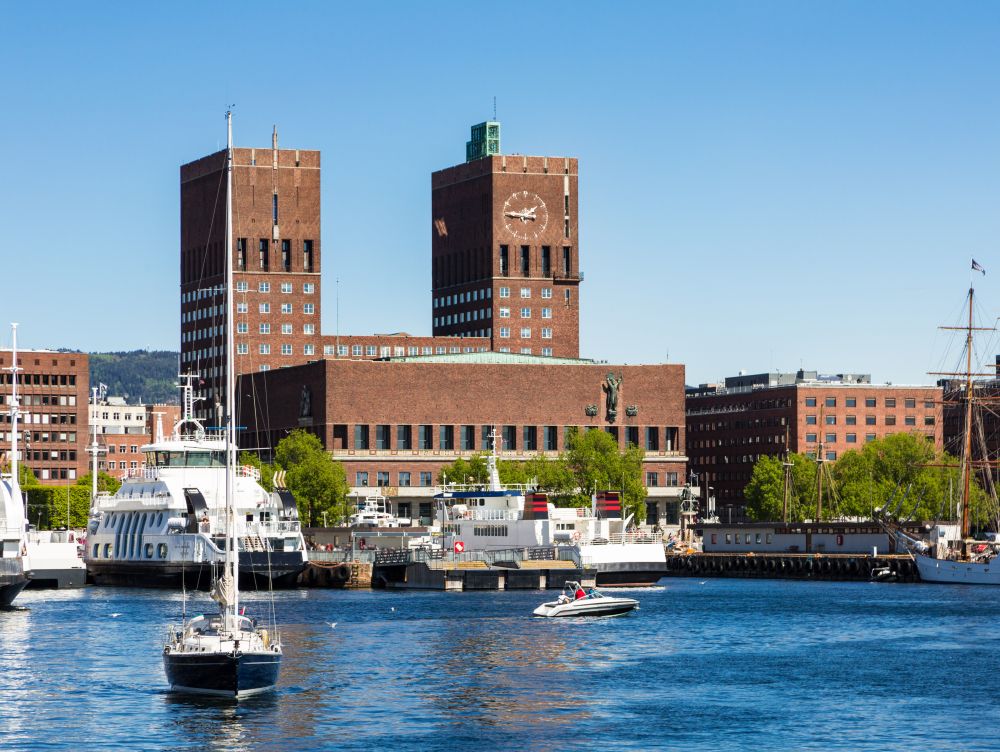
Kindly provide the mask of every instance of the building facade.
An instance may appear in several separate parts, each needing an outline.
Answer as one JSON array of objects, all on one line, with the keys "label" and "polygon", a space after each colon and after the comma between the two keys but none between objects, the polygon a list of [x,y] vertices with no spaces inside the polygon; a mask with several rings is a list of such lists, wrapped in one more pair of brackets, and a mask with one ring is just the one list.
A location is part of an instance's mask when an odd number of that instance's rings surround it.
[{"label": "building facade", "polygon": [[899,432],[915,432],[927,437],[939,449],[943,447],[941,388],[933,386],[904,386],[871,384],[869,375],[845,374],[825,377],[812,370],[793,373],[769,373],[729,377],[723,385],[704,385],[686,390],[687,449],[691,471],[697,474],[703,491],[714,495],[718,515],[724,520],[742,520],[745,503],[744,488],[749,483],[755,462],[762,456],[781,456],[787,450],[833,461],[846,451],[860,448],[864,443]]},{"label": "building facade", "polygon": [[[236,372],[259,371],[302,363],[319,357],[321,304],[320,183],[320,155],[319,151],[279,149],[275,130],[271,149],[239,148],[233,149],[233,251]],[[214,413],[214,403],[221,402],[225,345],[225,175],[226,151],[221,151],[184,165],[180,168],[181,206],[181,366],[186,372],[198,374],[205,382],[205,400],[198,408],[200,418]]]},{"label": "building facade", "polygon": [[[86,471],[87,463],[86,447],[88,434],[87,411],[89,381],[89,357],[83,353],[42,350],[18,350],[18,393],[20,405],[19,430],[20,461],[32,469],[39,481],[48,485],[71,485]],[[10,370],[13,359],[11,349],[0,350],[0,394],[3,404],[0,420],[0,453],[10,454],[12,431],[10,411],[13,376]]]},{"label": "building facade", "polygon": [[[433,335],[487,338],[493,351],[572,358],[579,356],[579,290],[581,281],[578,224],[578,161],[574,158],[499,154],[499,123],[486,123],[473,127],[473,138],[467,146],[468,161],[432,174],[432,285]],[[495,130],[495,141],[487,134]]]},{"label": "building facade", "polygon": [[[369,361],[363,360],[331,360],[241,377],[240,392],[268,396],[267,412],[247,405],[239,420],[247,428],[240,438],[242,446],[274,448],[287,433],[300,427],[317,435],[334,458],[343,464],[354,493],[374,486],[403,506],[401,516],[426,517],[441,468],[459,458],[490,451],[490,435],[494,427],[501,438],[500,456],[521,461],[540,454],[552,458],[565,449],[570,428],[607,430],[624,450],[629,442],[645,449],[644,472],[651,520],[675,520],[685,474],[683,396],[683,365],[611,366],[590,361],[515,355],[493,352]],[[615,406],[609,401],[609,375],[615,386]]]},{"label": "building facade", "polygon": [[[105,472],[118,479],[126,478],[130,472],[138,471],[144,464],[143,446],[154,441],[158,430],[168,436],[179,417],[180,405],[150,404],[128,405],[124,399],[112,396],[89,405],[90,431],[96,430],[98,449],[98,472]],[[91,459],[88,454],[88,464],[83,473],[89,472]],[[88,438],[88,446],[93,442]]]}]

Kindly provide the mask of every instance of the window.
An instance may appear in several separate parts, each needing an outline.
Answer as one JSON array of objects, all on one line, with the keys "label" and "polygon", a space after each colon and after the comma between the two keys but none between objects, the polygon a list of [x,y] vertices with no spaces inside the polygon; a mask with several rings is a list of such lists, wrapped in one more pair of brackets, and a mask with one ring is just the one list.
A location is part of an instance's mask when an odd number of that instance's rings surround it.
[{"label": "window", "polygon": [[827,451],[825,455],[825,459],[831,461],[835,461],[837,458],[837,451]]},{"label": "window", "polygon": [[360,357],[362,354],[362,345],[351,345],[351,355],[354,357]]},{"label": "window", "polygon": [[857,402],[856,398],[851,397],[845,399],[845,403],[846,407],[855,408]]},{"label": "window", "polygon": [[293,289],[292,283],[288,282],[283,282],[280,286],[280,291],[284,294],[288,294],[292,293]]},{"label": "window", "polygon": [[547,451],[558,451],[558,434],[556,426],[544,426],[544,449]]},{"label": "window", "polygon": [[307,335],[311,335],[315,334],[315,324],[303,324],[303,334]]},{"label": "window", "polygon": [[657,427],[650,426],[646,428],[645,449],[648,450],[659,451],[659,432]]},{"label": "window", "polygon": [[885,398],[885,408],[896,408],[896,398]]},{"label": "window", "polygon": [[885,418],[885,426],[892,426],[896,425],[896,415],[886,415]]},{"label": "window", "polygon": [[281,333],[284,335],[291,335],[293,332],[291,324],[281,324]]},{"label": "window", "polygon": [[237,343],[237,354],[244,355],[248,354],[248,343]]},{"label": "window", "polygon": [[313,241],[308,239],[303,241],[303,270],[308,272],[312,270],[313,262]]},{"label": "window", "polygon": [[510,327],[499,327],[499,338],[510,338]]},{"label": "window", "polygon": [[837,420],[836,415],[825,415],[825,425],[837,425]]},{"label": "window", "polygon": [[368,486],[368,472],[364,471],[356,471],[356,486],[361,487]]},{"label": "window", "polygon": [[552,339],[552,328],[544,327],[541,330],[541,335],[543,339]]},{"label": "window", "polygon": [[904,421],[905,425],[910,426],[916,426],[916,416],[905,416]]},{"label": "window", "polygon": [[658,472],[650,471],[646,473],[646,487],[658,487]]},{"label": "window", "polygon": [[293,346],[290,344],[281,344],[281,354],[284,356],[291,356],[293,353]]},{"label": "window", "polygon": [[517,447],[516,438],[516,427],[512,425],[504,425],[501,430],[502,446],[497,449],[500,449],[510,451],[515,451]]},{"label": "window", "polygon": [[868,425],[876,425],[876,417],[870,415],[865,417],[865,424]]},{"label": "window", "polygon": [[402,450],[412,450],[412,429],[410,425],[397,425],[397,449]]},{"label": "window", "polygon": [[544,299],[552,299],[552,289],[547,287],[541,289],[541,297]]},{"label": "window", "polygon": [[439,425],[439,448],[442,450],[454,450],[454,426],[450,425]]},{"label": "window", "polygon": [[464,451],[475,451],[475,426],[471,425],[463,425],[460,430],[461,449]]},{"label": "window", "polygon": [[837,438],[835,433],[825,433],[825,442],[830,443],[836,443]]},{"label": "window", "polygon": [[266,239],[259,239],[259,268],[266,271],[269,267],[269,241]]},{"label": "window", "polygon": [[378,351],[377,346],[373,345],[365,345],[365,355],[368,357],[375,357]]},{"label": "window", "polygon": [[270,312],[269,303],[259,303],[259,313],[266,314]]},{"label": "window", "polygon": [[874,433],[869,433],[865,435],[865,442],[870,442],[875,440],[876,436]]},{"label": "window", "polygon": [[552,357],[553,355],[553,351],[551,347],[543,347],[541,353],[544,356],[548,357]]},{"label": "window", "polygon": [[865,398],[865,406],[868,407],[875,407],[876,405],[876,399],[873,397],[869,397]]},{"label": "window", "polygon": [[248,283],[245,281],[240,281],[236,283],[236,292],[248,292]]},{"label": "window", "polygon": [[369,429],[368,425],[357,424],[359,425],[355,425],[354,448],[357,449],[369,449]]},{"label": "window", "polygon": [[303,288],[303,294],[314,294],[315,288],[315,283],[304,283]]},{"label": "window", "polygon": [[499,287],[499,298],[510,298],[510,287]]},{"label": "window", "polygon": [[932,400],[925,400],[924,403],[924,407],[927,409],[933,409],[936,403]]},{"label": "window", "polygon": [[259,334],[269,334],[271,330],[270,329],[270,323],[260,323],[259,326]]},{"label": "window", "polygon": [[806,425],[817,425],[817,415],[806,415]]},{"label": "window", "polygon": [[248,304],[245,302],[238,302],[236,306],[236,312],[239,314],[244,314],[248,312]]},{"label": "window", "polygon": [[806,397],[805,400],[805,406],[810,407],[815,407],[817,403],[816,398],[812,397]]},{"label": "window", "polygon": [[270,344],[259,344],[259,354],[266,355],[270,354]]},{"label": "window", "polygon": [[837,401],[835,397],[825,397],[825,407],[836,407]]},{"label": "window", "polygon": [[924,425],[935,425],[935,416],[931,415],[929,415],[924,417]]},{"label": "window", "polygon": [[846,425],[856,425],[857,421],[857,417],[854,415],[845,416],[845,421]]},{"label": "window", "polygon": [[529,276],[530,262],[530,248],[526,245],[522,245],[520,248],[520,253],[519,257],[520,263],[520,272],[522,276]]},{"label": "window", "polygon": [[541,308],[541,317],[544,319],[552,319],[552,308]]},{"label": "window", "polygon": [[523,306],[520,310],[520,316],[522,319],[527,318],[531,318],[531,309]]},{"label": "window", "polygon": [[857,437],[856,433],[846,433],[846,443],[852,444],[857,442]]},{"label": "window", "polygon": [[303,313],[307,315],[314,315],[314,304],[310,303],[304,303],[303,306]]},{"label": "window", "polygon": [[531,338],[531,328],[520,328],[520,338],[525,339]]},{"label": "window", "polygon": [[551,247],[544,244],[541,248],[541,264],[542,268],[541,270],[542,276],[546,277],[551,276]]},{"label": "window", "polygon": [[815,433],[807,433],[806,436],[806,442],[809,443],[815,443],[817,440],[817,434]]},{"label": "window", "polygon": [[571,271],[571,247],[563,246],[562,249],[562,271],[564,276],[568,276]]},{"label": "window", "polygon": [[409,487],[411,484],[411,473],[408,471],[400,471],[398,475],[398,485],[401,487]]},{"label": "window", "polygon": [[292,314],[292,303],[282,303],[280,310],[282,314]]},{"label": "window", "polygon": [[375,448],[379,450],[386,450],[390,449],[390,425],[378,424],[375,431]]},{"label": "window", "polygon": [[238,322],[236,326],[236,330],[238,334],[244,334],[248,333],[248,324],[245,322]]},{"label": "window", "polygon": [[916,398],[905,398],[904,403],[905,408],[916,408]]},{"label": "window", "polygon": [[509,250],[507,245],[500,245],[499,252],[500,250],[500,256],[499,260],[500,264],[500,276],[509,276]]},{"label": "window", "polygon": [[431,425],[418,425],[418,449],[423,450],[428,450],[432,449],[432,429]]},{"label": "window", "polygon": [[431,486],[432,482],[432,473],[429,471],[420,471],[420,485],[423,487],[427,487]]},{"label": "window", "polygon": [[315,346],[311,344],[307,344],[303,346],[303,355],[315,355]]},{"label": "window", "polygon": [[499,307],[499,318],[510,318],[510,307]]},{"label": "window", "polygon": [[532,425],[533,426],[524,426],[522,431],[523,445],[523,449],[527,451],[537,451],[537,427]]},{"label": "window", "polygon": [[531,298],[531,289],[523,286],[520,290],[520,297],[523,299],[527,299]]}]

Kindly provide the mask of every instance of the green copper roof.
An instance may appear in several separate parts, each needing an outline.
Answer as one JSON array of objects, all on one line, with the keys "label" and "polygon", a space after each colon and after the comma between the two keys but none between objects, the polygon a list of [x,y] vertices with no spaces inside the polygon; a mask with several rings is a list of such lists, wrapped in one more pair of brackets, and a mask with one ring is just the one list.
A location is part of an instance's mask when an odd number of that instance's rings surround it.
[{"label": "green copper roof", "polygon": [[551,365],[594,365],[600,362],[592,359],[580,359],[531,355],[490,351],[488,352],[457,353],[418,356],[406,356],[385,358],[381,360],[390,360],[394,362],[448,363],[512,364]]},{"label": "green copper roof", "polygon": [[466,145],[466,162],[471,161],[500,153],[500,123],[495,121],[487,121],[471,127],[471,136]]}]

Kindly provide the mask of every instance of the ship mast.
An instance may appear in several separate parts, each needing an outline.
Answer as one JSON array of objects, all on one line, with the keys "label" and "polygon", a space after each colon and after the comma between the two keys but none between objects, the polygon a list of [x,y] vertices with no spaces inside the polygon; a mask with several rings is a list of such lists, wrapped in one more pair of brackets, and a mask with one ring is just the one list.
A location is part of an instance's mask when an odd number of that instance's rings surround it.
[{"label": "ship mast", "polygon": [[228,600],[225,616],[226,628],[235,629],[237,625],[239,591],[238,586],[238,554],[236,550],[236,529],[233,497],[235,480],[233,476],[235,443],[234,394],[235,385],[234,381],[233,270],[232,247],[232,177],[233,155],[231,109],[226,112],[227,128],[226,179],[225,258],[226,347],[225,352],[226,374],[225,390],[226,444],[226,464],[225,487],[227,535],[225,567],[232,584],[232,598]]},{"label": "ship mast", "polygon": [[972,419],[973,412],[972,408],[973,392],[972,369],[972,356],[973,308],[974,288],[970,288],[968,298],[968,324],[966,332],[966,353],[967,357],[966,380],[965,424],[962,471],[963,492],[962,497],[962,534],[963,540],[969,536],[969,508],[971,477]]}]

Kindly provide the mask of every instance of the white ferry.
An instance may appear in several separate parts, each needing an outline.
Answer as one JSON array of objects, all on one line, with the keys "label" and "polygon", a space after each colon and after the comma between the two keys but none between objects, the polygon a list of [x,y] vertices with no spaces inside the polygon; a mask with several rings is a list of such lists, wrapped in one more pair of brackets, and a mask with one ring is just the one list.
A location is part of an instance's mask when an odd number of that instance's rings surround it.
[{"label": "white ferry", "polygon": [[596,569],[598,586],[648,585],[657,582],[666,572],[665,550],[661,536],[627,528],[631,518],[622,519],[618,491],[601,492],[593,497],[591,508],[560,508],[549,502],[546,495],[521,485],[501,486],[494,451],[487,459],[490,480],[487,486],[447,485],[436,494],[444,546],[459,551],[473,551],[571,546],[577,549],[585,567]]},{"label": "white ferry", "polygon": [[[226,445],[224,435],[211,436],[193,414],[193,377],[183,376],[183,414],[168,440],[158,436],[155,442],[142,448],[146,463],[135,472],[131,472],[115,495],[97,494],[92,503],[85,556],[89,578],[97,585],[176,587],[183,580],[188,587],[210,588],[212,567],[225,561]],[[252,466],[236,467],[234,493],[240,584],[250,588],[293,587],[308,561],[294,497],[286,490],[267,492],[260,484],[260,472]]]}]

